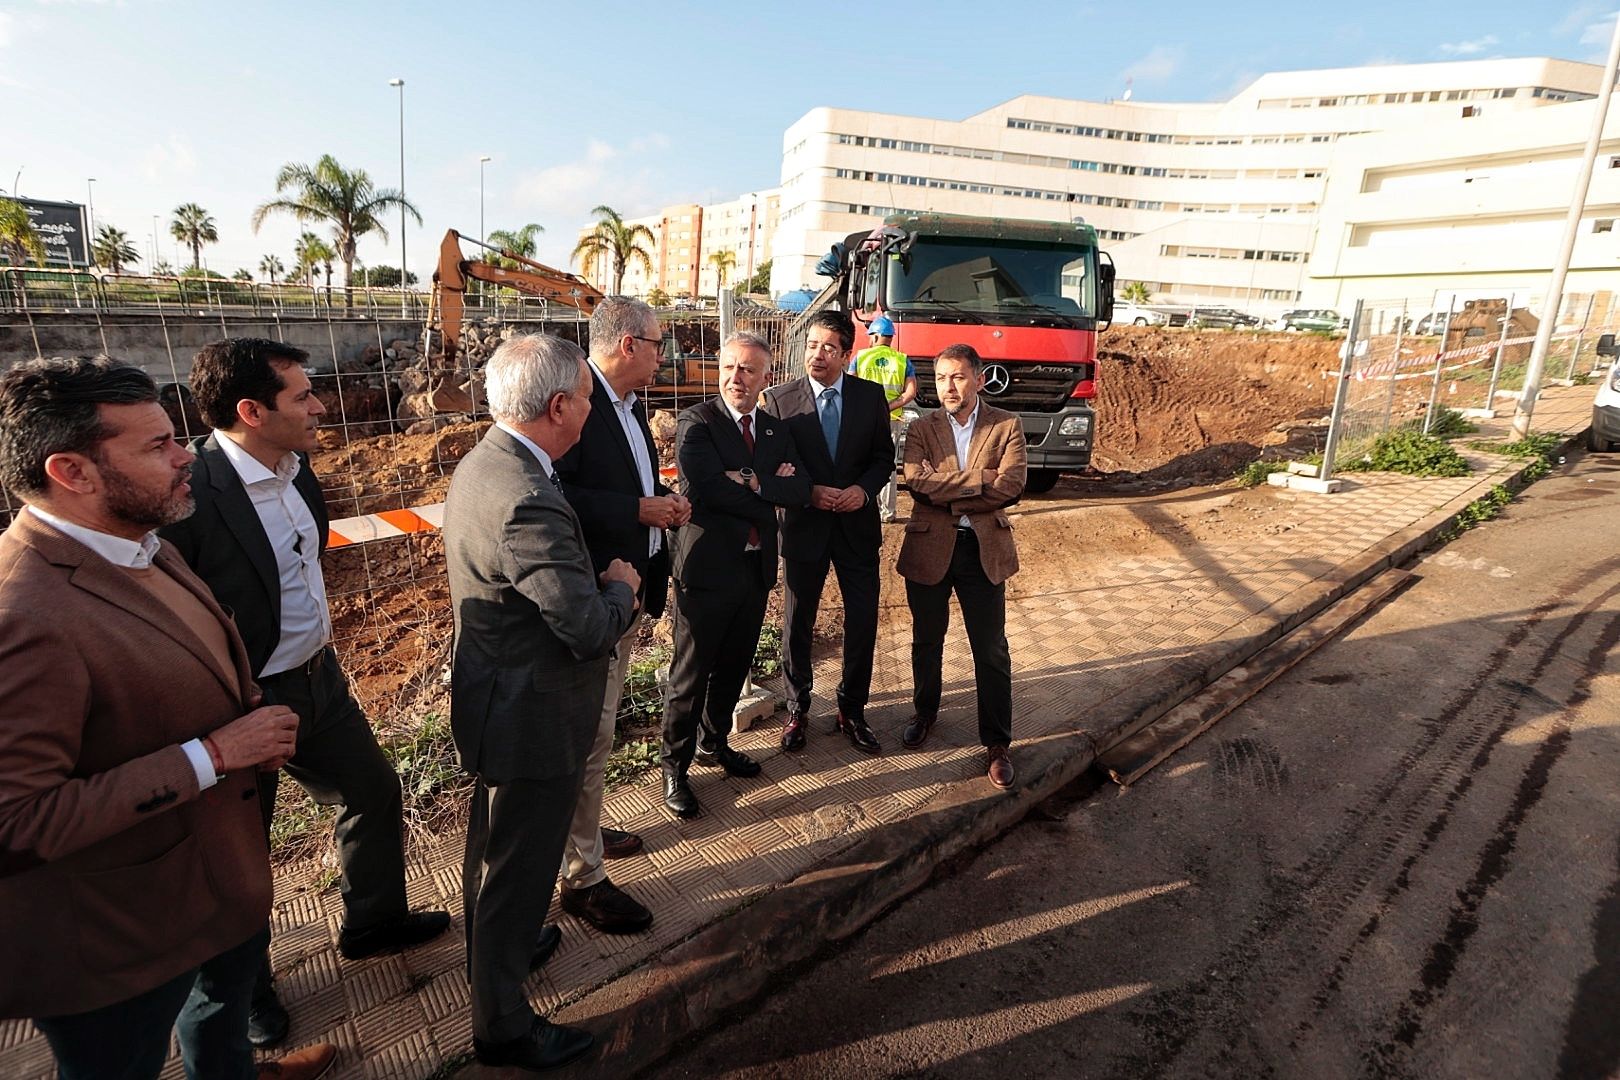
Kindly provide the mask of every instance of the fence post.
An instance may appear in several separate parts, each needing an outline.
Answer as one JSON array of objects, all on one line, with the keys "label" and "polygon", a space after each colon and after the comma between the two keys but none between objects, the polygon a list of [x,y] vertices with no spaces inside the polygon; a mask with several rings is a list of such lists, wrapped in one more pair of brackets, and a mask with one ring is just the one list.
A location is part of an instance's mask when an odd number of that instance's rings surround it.
[{"label": "fence post", "polygon": [[1363,309],[1363,301],[1358,299],[1352,314],[1348,333],[1343,346],[1341,364],[1330,425],[1318,478],[1324,481],[1331,479],[1342,428],[1351,372],[1354,360]]},{"label": "fence post", "polygon": [[1397,321],[1392,365],[1389,375],[1389,390],[1386,403],[1386,412],[1382,431],[1388,432],[1391,425],[1401,358],[1401,349],[1407,316],[1407,302],[1403,300],[1400,316]]},{"label": "fence post", "polygon": [[1582,344],[1584,333],[1588,325],[1595,302],[1595,293],[1589,295],[1587,306],[1580,325],[1575,335],[1568,370],[1565,376],[1565,381],[1572,383]]},{"label": "fence post", "polygon": [[1494,360],[1492,374],[1482,408],[1489,415],[1494,415],[1494,398],[1497,387],[1505,353],[1505,343],[1511,319],[1515,294],[1510,293],[1507,302],[1506,313],[1503,318],[1502,327]]}]

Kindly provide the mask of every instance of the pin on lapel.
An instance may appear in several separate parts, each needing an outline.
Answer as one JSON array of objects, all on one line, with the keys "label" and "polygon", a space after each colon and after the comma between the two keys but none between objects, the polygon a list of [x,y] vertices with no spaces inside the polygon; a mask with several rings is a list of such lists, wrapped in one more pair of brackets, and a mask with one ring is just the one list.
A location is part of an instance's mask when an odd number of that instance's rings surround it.
[{"label": "pin on lapel", "polygon": [[764,434],[767,436],[771,436],[774,434],[773,429],[767,427],[764,430]]}]

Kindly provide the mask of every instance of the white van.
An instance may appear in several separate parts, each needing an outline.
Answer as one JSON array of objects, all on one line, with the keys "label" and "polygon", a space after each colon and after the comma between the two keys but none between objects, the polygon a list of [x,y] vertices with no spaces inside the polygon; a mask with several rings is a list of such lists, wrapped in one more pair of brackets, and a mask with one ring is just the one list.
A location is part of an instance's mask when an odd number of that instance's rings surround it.
[{"label": "white van", "polygon": [[1611,366],[1601,379],[1594,401],[1592,422],[1588,437],[1589,449],[1599,452],[1620,448],[1620,360],[1615,359],[1620,353],[1614,334],[1604,334],[1598,340],[1597,355],[1610,357]]}]

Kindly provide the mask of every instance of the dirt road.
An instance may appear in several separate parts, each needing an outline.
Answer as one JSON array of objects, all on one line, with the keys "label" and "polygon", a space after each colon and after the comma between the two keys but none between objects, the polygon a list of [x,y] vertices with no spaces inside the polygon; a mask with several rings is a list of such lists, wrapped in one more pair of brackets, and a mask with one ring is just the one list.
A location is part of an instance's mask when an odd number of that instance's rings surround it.
[{"label": "dirt road", "polygon": [[1501,518],[1425,559],[1416,584],[1127,792],[1072,793],[855,939],[838,945],[745,1018],[712,1033],[657,1072],[670,1077],[1406,1077],[1601,1077],[1620,1071],[1620,660],[1620,460],[1592,457],[1536,485]]}]

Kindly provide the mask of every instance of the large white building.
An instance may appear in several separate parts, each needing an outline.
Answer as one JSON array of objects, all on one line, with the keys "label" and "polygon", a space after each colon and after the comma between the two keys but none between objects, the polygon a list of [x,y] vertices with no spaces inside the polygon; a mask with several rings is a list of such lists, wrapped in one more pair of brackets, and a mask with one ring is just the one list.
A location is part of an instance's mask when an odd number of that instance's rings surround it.
[{"label": "large white building", "polygon": [[[772,291],[820,285],[812,267],[833,243],[897,210],[950,212],[1035,219],[1083,219],[1096,227],[1123,283],[1140,281],[1164,302],[1218,302],[1268,312],[1294,305],[1320,292],[1315,279],[1356,267],[1357,247],[1393,252],[1395,235],[1375,226],[1423,182],[1393,177],[1400,161],[1428,162],[1431,147],[1464,148],[1508,117],[1531,144],[1537,131],[1565,133],[1590,113],[1566,103],[1592,98],[1601,80],[1600,67],[1542,57],[1269,73],[1227,102],[1209,103],[1090,102],[1024,95],[960,121],[824,108],[812,110],[792,125],[784,137],[780,218],[773,248]],[[1381,133],[1377,151],[1357,151],[1354,159],[1395,186],[1378,198],[1360,199],[1356,179],[1340,179],[1340,156],[1365,133]],[[1330,230],[1318,231],[1330,176],[1347,194]],[[1492,208],[1511,217],[1519,212],[1506,198]],[[1542,213],[1552,188],[1531,200]],[[1541,175],[1561,174],[1565,166],[1546,165]]]}]

